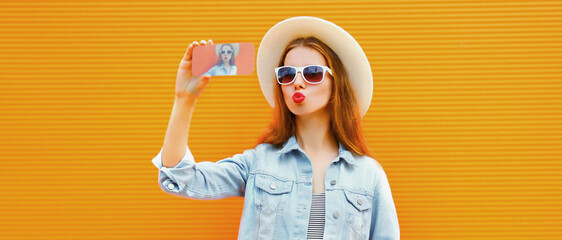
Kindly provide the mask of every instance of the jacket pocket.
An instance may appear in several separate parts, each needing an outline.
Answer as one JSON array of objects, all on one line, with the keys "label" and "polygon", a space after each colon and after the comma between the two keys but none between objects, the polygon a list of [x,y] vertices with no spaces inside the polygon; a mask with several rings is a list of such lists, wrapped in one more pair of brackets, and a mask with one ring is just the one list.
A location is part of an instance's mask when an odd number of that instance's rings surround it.
[{"label": "jacket pocket", "polygon": [[287,202],[294,183],[291,181],[284,181],[267,174],[255,174],[256,198],[256,206],[259,212],[258,238],[271,239],[275,239],[279,227],[279,223],[284,211],[286,203]]},{"label": "jacket pocket", "polygon": [[292,190],[293,182],[291,181],[282,181],[272,176],[263,174],[256,174],[255,179],[255,185],[260,189],[270,194],[276,195],[277,194],[282,194],[290,192]]},{"label": "jacket pocket", "polygon": [[349,235],[349,239],[366,239],[368,234],[371,220],[372,206],[373,197],[368,195],[352,192],[353,191],[344,190],[345,197],[347,201],[347,222],[351,227]]}]

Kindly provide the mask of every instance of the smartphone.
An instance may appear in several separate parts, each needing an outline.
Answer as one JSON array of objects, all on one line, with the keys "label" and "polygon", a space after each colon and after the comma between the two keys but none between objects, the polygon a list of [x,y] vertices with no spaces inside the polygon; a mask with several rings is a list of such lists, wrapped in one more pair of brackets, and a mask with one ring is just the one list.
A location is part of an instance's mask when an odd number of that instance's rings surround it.
[{"label": "smartphone", "polygon": [[212,44],[194,47],[192,61],[192,72],[194,76],[210,75],[213,76],[246,75],[253,74],[255,63],[255,46],[251,43],[225,43],[223,44]]}]

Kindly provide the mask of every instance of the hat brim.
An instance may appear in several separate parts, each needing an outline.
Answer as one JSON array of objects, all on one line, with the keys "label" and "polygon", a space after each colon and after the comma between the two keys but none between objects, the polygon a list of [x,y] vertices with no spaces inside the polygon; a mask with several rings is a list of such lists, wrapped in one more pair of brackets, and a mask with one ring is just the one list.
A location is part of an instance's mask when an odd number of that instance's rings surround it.
[{"label": "hat brim", "polygon": [[260,44],[257,55],[257,72],[262,92],[272,108],[275,104],[274,95],[274,84],[277,84],[275,77],[274,68],[276,68],[282,56],[284,48],[293,40],[300,37],[315,37],[325,43],[337,54],[344,66],[348,74],[352,86],[355,92],[358,103],[361,116],[365,115],[369,107],[371,101],[373,88],[373,79],[370,65],[366,56],[358,42],[345,30],[331,22],[315,17],[293,17],[280,22],[273,26],[264,36]]}]

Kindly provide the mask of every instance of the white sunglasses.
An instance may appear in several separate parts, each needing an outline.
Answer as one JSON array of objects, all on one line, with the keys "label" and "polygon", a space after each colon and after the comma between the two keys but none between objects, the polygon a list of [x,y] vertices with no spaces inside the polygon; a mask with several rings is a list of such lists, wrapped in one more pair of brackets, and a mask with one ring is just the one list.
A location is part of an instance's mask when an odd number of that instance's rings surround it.
[{"label": "white sunglasses", "polygon": [[275,68],[276,78],[277,76],[277,82],[282,85],[288,85],[293,83],[297,75],[300,71],[302,78],[307,82],[311,84],[320,84],[324,79],[325,73],[326,71],[333,76],[330,68],[326,66],[318,65],[309,65],[307,66],[298,67],[290,66],[283,66]]}]

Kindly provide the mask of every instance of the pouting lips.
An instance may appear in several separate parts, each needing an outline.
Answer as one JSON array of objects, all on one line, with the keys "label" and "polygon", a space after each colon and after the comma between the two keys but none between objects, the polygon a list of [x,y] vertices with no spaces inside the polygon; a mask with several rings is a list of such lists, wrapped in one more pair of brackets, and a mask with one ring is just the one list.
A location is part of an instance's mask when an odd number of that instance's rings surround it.
[{"label": "pouting lips", "polygon": [[295,103],[302,103],[305,99],[305,95],[299,92],[298,92],[294,93],[294,94],[292,98]]}]

